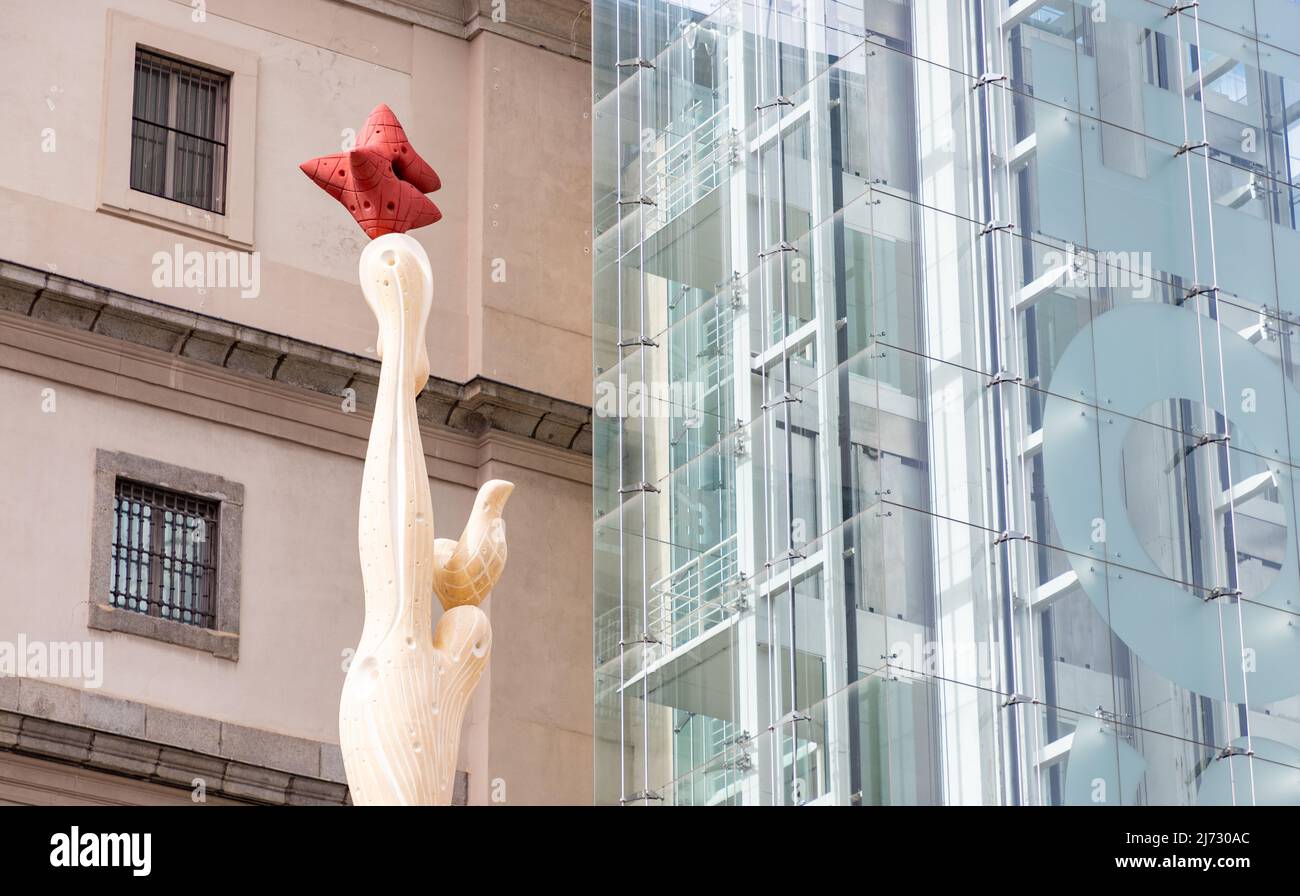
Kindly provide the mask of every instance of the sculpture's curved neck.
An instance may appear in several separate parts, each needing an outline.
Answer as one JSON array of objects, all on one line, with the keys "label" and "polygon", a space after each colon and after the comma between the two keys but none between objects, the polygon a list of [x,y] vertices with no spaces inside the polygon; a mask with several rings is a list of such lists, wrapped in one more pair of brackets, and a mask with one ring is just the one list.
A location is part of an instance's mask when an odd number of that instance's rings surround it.
[{"label": "sculpture's curved neck", "polygon": [[359,652],[373,651],[394,637],[400,644],[417,637],[428,639],[431,630],[434,522],[415,399],[429,377],[425,333],[431,298],[424,251],[409,236],[389,235],[373,241],[363,254],[360,267],[362,288],[379,324],[378,349],[381,355],[381,372],[363,477],[359,532],[366,600],[366,617]]}]

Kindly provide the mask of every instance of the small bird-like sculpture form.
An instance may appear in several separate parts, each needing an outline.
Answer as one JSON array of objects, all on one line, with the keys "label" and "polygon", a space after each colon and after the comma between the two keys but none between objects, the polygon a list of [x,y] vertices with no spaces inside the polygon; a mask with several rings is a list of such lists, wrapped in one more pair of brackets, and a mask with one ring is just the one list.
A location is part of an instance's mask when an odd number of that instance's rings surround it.
[{"label": "small bird-like sculpture form", "polygon": [[425,194],[440,190],[441,183],[437,173],[414,149],[395,115],[387,105],[381,103],[370,114],[354,149],[312,159],[300,165],[300,169],[324,190],[344,205],[369,237],[373,238],[390,233],[401,233],[437,222],[442,217],[439,209]]}]

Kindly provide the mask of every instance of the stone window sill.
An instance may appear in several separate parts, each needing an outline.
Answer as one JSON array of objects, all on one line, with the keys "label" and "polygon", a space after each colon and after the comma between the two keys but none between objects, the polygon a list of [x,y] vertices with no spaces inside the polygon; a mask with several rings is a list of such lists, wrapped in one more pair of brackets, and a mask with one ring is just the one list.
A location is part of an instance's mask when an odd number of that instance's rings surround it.
[{"label": "stone window sill", "polygon": [[111,606],[105,603],[91,602],[89,606],[88,628],[110,632],[121,632],[210,653],[222,659],[237,661],[239,649],[239,634],[213,630]]}]

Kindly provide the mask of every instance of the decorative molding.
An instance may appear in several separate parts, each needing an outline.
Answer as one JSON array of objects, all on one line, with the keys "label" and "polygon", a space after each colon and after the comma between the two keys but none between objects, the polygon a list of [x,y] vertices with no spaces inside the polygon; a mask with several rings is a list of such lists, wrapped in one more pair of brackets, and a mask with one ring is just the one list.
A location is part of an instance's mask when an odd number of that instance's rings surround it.
[{"label": "decorative molding", "polygon": [[[494,0],[340,0],[342,2],[468,40],[483,32],[492,33],[588,62],[591,58],[591,21],[589,0],[498,0],[494,7]],[[503,10],[502,21],[494,20],[495,10]]]},{"label": "decorative molding", "polygon": [[[354,389],[358,411],[373,411],[380,366],[375,360],[177,308],[0,259],[0,310],[69,330],[95,334],[197,363],[199,367],[229,371],[245,381],[274,382],[339,400],[347,388]],[[591,408],[478,376],[464,384],[432,376],[416,401],[421,423],[455,430],[479,440],[491,432],[507,433],[576,457],[590,458],[592,450]]]},{"label": "decorative molding", "polygon": [[[0,677],[0,750],[192,791],[196,777],[203,779],[206,793],[248,803],[272,805],[346,805],[351,801],[338,745],[241,726],[28,678]],[[468,774],[463,771],[456,772],[453,805],[467,804]]]}]

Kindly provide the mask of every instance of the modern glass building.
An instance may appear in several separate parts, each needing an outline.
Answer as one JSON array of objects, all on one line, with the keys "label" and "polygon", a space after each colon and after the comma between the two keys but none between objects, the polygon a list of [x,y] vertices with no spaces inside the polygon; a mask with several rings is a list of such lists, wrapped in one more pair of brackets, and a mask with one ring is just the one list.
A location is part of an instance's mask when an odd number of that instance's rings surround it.
[{"label": "modern glass building", "polygon": [[1255,804],[1300,802],[1300,365],[1300,5],[1292,0],[1015,0],[594,0],[595,602],[596,800],[632,804]]}]

